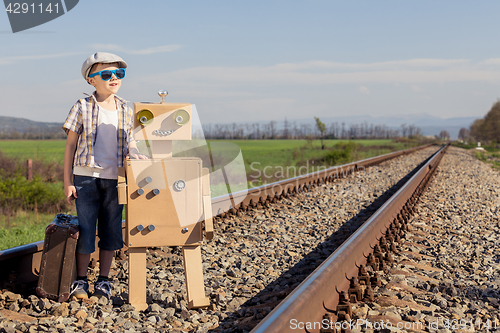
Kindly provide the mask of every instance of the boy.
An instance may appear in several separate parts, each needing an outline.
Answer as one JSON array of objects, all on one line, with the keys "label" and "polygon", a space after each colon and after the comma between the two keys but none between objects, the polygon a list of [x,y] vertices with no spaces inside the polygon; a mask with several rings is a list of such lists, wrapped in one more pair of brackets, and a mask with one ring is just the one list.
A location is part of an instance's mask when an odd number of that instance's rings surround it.
[{"label": "boy", "polygon": [[125,76],[127,65],[119,56],[110,53],[98,52],[86,58],[81,70],[83,78],[95,88],[95,93],[76,102],[70,111],[63,128],[67,134],[64,161],[64,189],[68,203],[75,199],[80,229],[76,251],[77,271],[77,279],[72,285],[72,294],[78,298],[88,298],[89,284],[87,278],[87,270],[91,255],[94,251],[96,223],[98,227],[100,272],[94,289],[94,296],[110,298],[112,287],[108,279],[114,252],[122,247],[123,243],[121,226],[122,218],[122,205],[118,205],[117,183],[118,167],[123,167],[127,155],[133,158],[147,158],[138,152],[131,134],[133,121],[131,111],[124,100],[115,95],[121,86],[121,81]]}]

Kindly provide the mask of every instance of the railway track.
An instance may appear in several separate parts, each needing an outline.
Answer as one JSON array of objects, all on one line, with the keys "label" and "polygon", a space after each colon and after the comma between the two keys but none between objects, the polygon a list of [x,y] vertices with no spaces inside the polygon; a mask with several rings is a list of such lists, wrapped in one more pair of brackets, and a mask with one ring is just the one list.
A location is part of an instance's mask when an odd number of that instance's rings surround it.
[{"label": "railway track", "polygon": [[[407,155],[417,149],[413,149],[385,155],[371,159],[356,162],[307,175],[252,189],[241,203],[236,206],[232,204],[238,201],[242,193],[234,193],[231,198],[213,198],[212,203],[214,212],[224,212],[218,215],[219,226],[229,223],[223,230],[227,231],[231,229],[231,224],[239,224],[237,215],[260,214],[266,215],[265,208],[271,206],[281,199],[281,203],[287,204],[291,197],[306,193],[311,189],[324,187],[325,185],[337,182],[346,177],[352,177],[356,171],[366,171],[370,167],[403,155]],[[39,266],[39,259],[41,248],[41,242],[0,252],[0,264],[2,265],[1,280],[5,289],[13,289],[17,292],[25,293],[36,279],[36,272]],[[158,307],[146,311],[156,319],[148,319],[156,323],[163,322],[180,331],[190,331],[190,328],[168,324],[170,317],[178,317],[180,311],[182,320],[187,316],[183,301],[174,296],[177,290],[170,290],[173,294],[163,293],[168,295],[164,299],[160,292],[155,292],[153,287],[149,296],[154,302],[162,304],[161,309],[168,308],[183,309],[163,318]],[[175,249],[171,250],[162,248],[150,251],[150,260],[154,263],[150,266],[160,263],[177,265],[179,260]],[[212,319],[218,311],[217,307],[231,311],[235,305],[230,302],[226,302],[217,289],[218,280],[213,288],[209,288],[212,297],[217,306],[203,314],[213,313]],[[252,308],[253,314],[252,319],[258,321],[268,312],[265,302],[257,302],[253,307],[250,300],[248,309]],[[272,303],[280,300],[290,292],[288,284],[285,288],[280,288],[261,298],[268,298]],[[126,304],[122,305],[126,295],[125,284],[118,283],[118,293],[124,297],[113,300],[113,304],[100,304],[104,306],[120,306],[125,307],[122,311],[126,311]],[[125,262],[118,257],[114,272],[118,279],[123,279],[127,269]],[[230,278],[237,278],[240,273],[244,273],[243,267],[238,273],[237,267],[233,270],[225,269],[225,263],[218,263],[214,270],[223,269]],[[201,321],[191,318],[198,324],[208,323],[213,325],[197,326],[219,330],[213,321]],[[246,290],[239,287],[235,294],[249,297],[253,290]],[[210,256],[213,247],[209,243],[204,252],[205,257]],[[222,315],[217,315],[219,323],[232,318]],[[168,272],[162,279],[177,282]],[[257,283],[253,291],[263,289]],[[54,306],[53,304],[51,310],[47,309],[43,315],[48,315]],[[366,205],[367,210],[374,209],[371,205]],[[349,235],[351,230],[346,230],[344,234]],[[181,281],[177,287],[183,288]],[[266,325],[267,319],[259,327]],[[152,271],[155,275],[154,267],[150,267]],[[233,264],[228,260],[228,267]],[[207,265],[215,263],[208,261]],[[265,318],[272,318],[271,314]],[[333,304],[329,304],[333,309]],[[17,310],[14,305],[13,310]],[[32,311],[32,316],[36,313]],[[242,316],[246,314],[238,313]]]},{"label": "railway track", "polygon": [[[332,333],[351,327],[347,325],[342,326],[342,321],[350,322],[352,318],[352,303],[360,302],[364,300],[373,301],[373,291],[369,292],[372,283],[379,284],[377,271],[383,271],[387,262],[393,262],[391,251],[397,252],[395,245],[404,231],[408,230],[407,222],[414,211],[416,205],[432,176],[435,172],[446,150],[446,145],[419,167],[413,176],[367,221],[354,233],[327,259],[265,318],[252,332],[294,332],[299,331]],[[372,254],[377,259],[370,270],[362,272],[360,268],[365,268],[371,265],[370,259],[365,256]]]}]

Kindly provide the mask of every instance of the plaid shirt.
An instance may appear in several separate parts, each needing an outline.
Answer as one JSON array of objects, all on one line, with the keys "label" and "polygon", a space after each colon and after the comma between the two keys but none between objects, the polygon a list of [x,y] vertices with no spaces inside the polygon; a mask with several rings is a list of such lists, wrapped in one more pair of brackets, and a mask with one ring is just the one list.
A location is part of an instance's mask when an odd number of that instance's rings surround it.
[{"label": "plaid shirt", "polygon": [[[67,118],[62,128],[67,134],[69,130],[73,131],[79,135],[73,165],[75,166],[94,167],[99,168],[94,159],[94,147],[97,133],[98,115],[98,106],[94,92],[91,96],[77,101],[71,109]],[[117,104],[118,118],[117,139],[118,145],[117,149],[118,163],[117,167],[123,167],[125,158],[127,156],[129,144],[132,139],[131,131],[133,124],[132,110],[127,106],[126,101],[116,95],[115,97]]]}]

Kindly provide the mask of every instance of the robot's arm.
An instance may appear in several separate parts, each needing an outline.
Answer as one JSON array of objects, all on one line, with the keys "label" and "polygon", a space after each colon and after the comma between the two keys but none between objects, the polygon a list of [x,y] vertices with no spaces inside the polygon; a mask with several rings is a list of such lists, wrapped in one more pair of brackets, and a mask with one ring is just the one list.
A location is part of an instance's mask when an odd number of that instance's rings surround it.
[{"label": "robot's arm", "polygon": [[205,235],[208,240],[212,239],[214,235],[212,215],[211,198],[210,188],[209,173],[209,168],[202,168],[202,194],[204,217],[204,223]]},{"label": "robot's arm", "polygon": [[117,185],[118,193],[118,203],[121,204],[127,204],[127,187],[126,176],[125,167],[119,167],[118,170],[118,181]]}]

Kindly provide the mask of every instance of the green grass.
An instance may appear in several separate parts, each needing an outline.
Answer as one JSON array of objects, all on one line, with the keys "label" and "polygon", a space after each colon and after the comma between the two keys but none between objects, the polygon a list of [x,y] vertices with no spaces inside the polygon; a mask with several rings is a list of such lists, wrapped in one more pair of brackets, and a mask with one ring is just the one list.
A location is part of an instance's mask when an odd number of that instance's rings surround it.
[{"label": "green grass", "polygon": [[[247,166],[254,162],[258,162],[263,166],[274,166],[278,165],[285,166],[295,165],[304,161],[318,159],[324,156],[327,150],[332,149],[338,144],[346,144],[349,140],[325,140],[325,150],[321,150],[321,144],[320,140],[315,140],[311,141],[305,140],[234,140],[232,141],[225,141],[237,144],[241,149],[243,157]],[[409,145],[401,143],[396,143],[391,140],[351,140],[364,147],[377,146],[383,146],[384,148],[376,148],[373,154],[379,155],[379,152],[388,152],[409,147]]]},{"label": "green grass", "polygon": [[[44,234],[46,226],[53,221],[55,214],[29,212],[23,211],[18,211],[15,217],[9,217],[4,215],[0,215],[0,250],[2,250],[42,240],[44,239]],[[67,212],[76,216],[76,212]]]},{"label": "green grass", "polygon": [[[227,142],[231,142],[237,145],[241,148],[242,153],[250,186],[258,186],[262,184],[270,183],[280,179],[292,177],[314,171],[321,167],[330,167],[325,156],[333,152],[345,149],[345,145],[350,142],[356,144],[357,148],[345,159],[340,160],[333,165],[342,164],[388,153],[394,151],[409,148],[418,145],[416,142],[402,143],[391,140],[324,140],[325,150],[321,149],[321,140],[233,140]],[[264,175],[264,168],[266,172]]]},{"label": "green grass", "polygon": [[486,150],[479,151],[481,150],[476,150],[477,144],[473,143],[465,144],[461,142],[455,142],[451,145],[458,147],[471,150],[476,159],[489,164],[496,170],[500,170],[500,149],[495,145],[484,145],[480,146]]},{"label": "green grass", "polygon": [[17,227],[5,228],[0,228],[0,250],[3,250],[39,241],[44,239],[44,230],[47,225],[45,224],[43,225],[25,225]]},{"label": "green grass", "polygon": [[[321,147],[320,140],[236,140],[230,141],[226,140],[223,142],[232,142],[236,144],[241,148],[243,157],[250,162],[257,161],[266,165],[282,165],[288,161],[292,162],[294,159],[292,153],[294,149],[300,149],[310,142],[312,150],[305,157],[317,157],[321,155],[321,150],[313,151]],[[42,160],[48,162],[54,162],[63,163],[65,144],[65,140],[0,140],[0,150],[8,157],[15,157],[21,159],[31,159]],[[392,140],[353,140],[351,141],[366,147],[373,146],[391,146],[395,150],[404,149],[410,145],[402,143],[396,143]],[[331,148],[336,144],[349,142],[346,140],[324,140],[326,149]]]},{"label": "green grass", "polygon": [[56,162],[62,165],[64,160],[65,140],[0,140],[0,150],[8,157],[14,157],[23,160],[33,159],[34,160],[41,160],[45,162]]},{"label": "green grass", "polygon": [[[462,142],[453,142],[452,145],[458,147],[466,149],[474,149],[477,147],[477,143],[473,142],[474,143],[468,143],[466,144]],[[481,147],[485,149],[488,152],[492,153],[496,153],[500,152],[500,149],[495,146],[497,145],[487,144],[482,144]]]},{"label": "green grass", "polygon": [[500,170],[500,152],[477,151],[476,151],[475,150],[474,155],[478,160],[490,164],[494,169],[499,170]]}]

